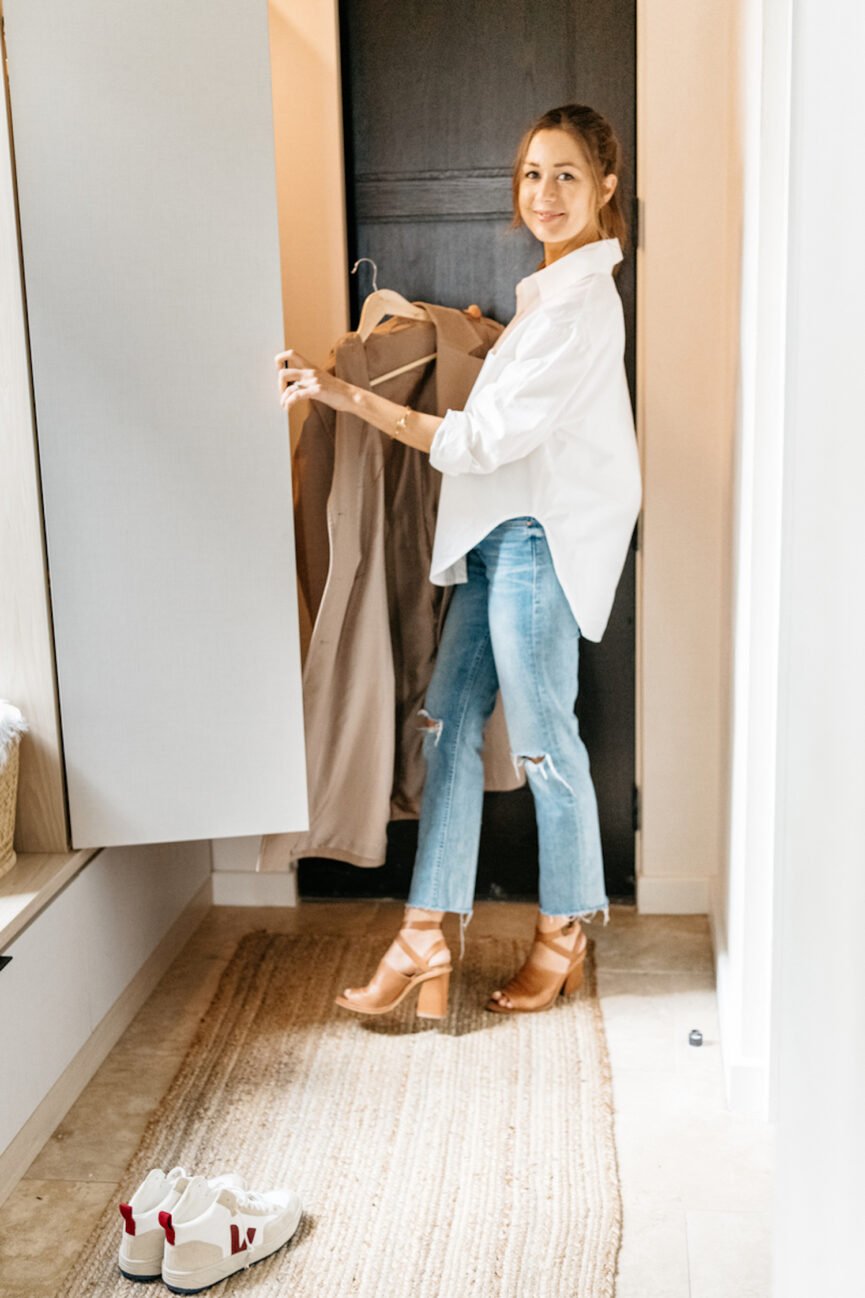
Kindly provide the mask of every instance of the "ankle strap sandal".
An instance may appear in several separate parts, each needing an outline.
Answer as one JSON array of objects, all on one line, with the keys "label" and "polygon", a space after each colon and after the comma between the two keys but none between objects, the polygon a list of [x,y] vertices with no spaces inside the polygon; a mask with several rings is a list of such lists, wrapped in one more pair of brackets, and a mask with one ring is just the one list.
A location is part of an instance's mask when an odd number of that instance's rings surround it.
[{"label": "ankle strap sandal", "polygon": [[[565,968],[551,969],[538,961],[535,946],[516,975],[502,988],[498,996],[492,995],[484,1008],[497,1013],[537,1012],[551,1008],[560,995],[570,995],[577,991],[583,980],[584,964],[588,943],[585,933],[581,928],[574,947],[567,946],[556,940],[572,933],[579,923],[575,920],[550,931],[536,930],[534,940],[554,952],[566,961]],[[498,997],[507,997],[507,1003]]]},{"label": "ankle strap sandal", "polygon": [[[403,935],[405,931],[441,929],[437,921],[417,921],[403,926],[394,940],[412,963],[414,971],[409,974],[394,967],[387,959],[387,952],[380,962],[370,982],[363,989],[347,988],[345,994],[336,997],[336,1004],[358,1013],[376,1015],[390,1012],[411,992],[418,988],[416,1015],[421,1018],[440,1019],[446,1017],[450,976],[452,969],[449,950],[443,936],[434,942],[425,954],[417,952]],[[433,962],[433,957],[442,952],[448,952],[447,959]]]}]

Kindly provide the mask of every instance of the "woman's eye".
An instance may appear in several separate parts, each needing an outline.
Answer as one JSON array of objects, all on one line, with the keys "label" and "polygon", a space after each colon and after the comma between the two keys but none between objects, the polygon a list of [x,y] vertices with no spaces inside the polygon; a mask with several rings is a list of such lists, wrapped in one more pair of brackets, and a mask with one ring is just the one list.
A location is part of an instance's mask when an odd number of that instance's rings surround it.
[{"label": "woman's eye", "polygon": [[[537,171],[533,170],[529,170],[524,174],[524,178],[532,178],[538,175]],[[575,177],[570,173],[560,173],[560,179],[563,178],[569,180],[573,180]]]}]

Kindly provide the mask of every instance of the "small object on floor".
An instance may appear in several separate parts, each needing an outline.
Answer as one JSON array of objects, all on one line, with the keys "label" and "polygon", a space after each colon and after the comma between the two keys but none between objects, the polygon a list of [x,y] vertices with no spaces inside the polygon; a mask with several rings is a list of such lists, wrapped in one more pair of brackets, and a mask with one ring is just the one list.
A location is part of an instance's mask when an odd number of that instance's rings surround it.
[{"label": "small object on floor", "polygon": [[286,1244],[296,1231],[302,1215],[302,1206],[298,1195],[292,1191],[276,1189],[265,1192],[214,1186],[202,1177],[194,1177],[173,1210],[160,1212],[159,1219],[166,1235],[161,1277],[171,1293],[192,1294],[212,1287],[227,1277],[268,1257]]},{"label": "small object on floor", "polygon": [[703,1036],[701,1031],[697,1029],[692,1029],[689,1034],[689,1045],[698,1047],[703,1045]]},{"label": "small object on floor", "polygon": [[[160,1280],[162,1271],[165,1237],[159,1218],[160,1211],[170,1212],[181,1198],[192,1178],[182,1166],[176,1166],[166,1173],[159,1169],[153,1169],[135,1191],[128,1202],[119,1204],[119,1210],[124,1222],[118,1258],[119,1268],[125,1278],[142,1282]],[[210,1184],[218,1188],[228,1186],[245,1190],[245,1180],[237,1174],[228,1173],[213,1178]]]}]

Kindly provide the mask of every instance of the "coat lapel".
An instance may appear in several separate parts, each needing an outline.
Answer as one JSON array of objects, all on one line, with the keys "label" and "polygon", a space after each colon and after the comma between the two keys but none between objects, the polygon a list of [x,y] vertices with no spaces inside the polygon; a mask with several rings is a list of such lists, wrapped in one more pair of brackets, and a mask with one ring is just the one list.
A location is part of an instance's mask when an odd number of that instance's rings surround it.
[{"label": "coat lapel", "polygon": [[490,328],[476,323],[460,311],[424,301],[422,306],[426,309],[436,329],[436,352],[437,414],[444,415],[448,408],[461,408],[483,365],[483,354],[494,339],[485,337]]}]

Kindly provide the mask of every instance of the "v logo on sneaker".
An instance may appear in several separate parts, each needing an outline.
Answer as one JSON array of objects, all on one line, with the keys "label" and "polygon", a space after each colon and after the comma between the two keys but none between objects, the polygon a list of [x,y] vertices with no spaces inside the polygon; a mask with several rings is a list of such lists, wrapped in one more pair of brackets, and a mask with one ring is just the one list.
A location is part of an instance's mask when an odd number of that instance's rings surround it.
[{"label": "v logo on sneaker", "polygon": [[193,1178],[173,1211],[164,1217],[165,1247],[162,1266],[162,1280],[170,1292],[182,1294],[201,1292],[281,1249],[295,1233],[302,1216],[301,1203],[298,1194],[285,1188],[262,1192],[225,1187],[218,1191],[201,1178]]},{"label": "v logo on sneaker", "polygon": [[244,1238],[241,1238],[240,1229],[236,1224],[231,1224],[230,1228],[231,1236],[231,1250],[232,1254],[236,1254],[248,1248],[253,1243],[256,1232],[256,1227],[247,1227]]}]

